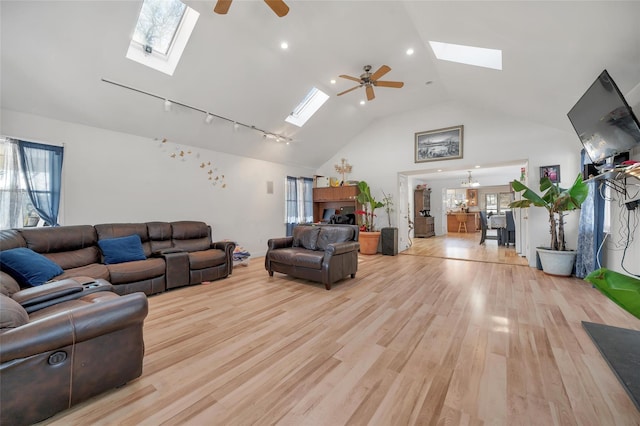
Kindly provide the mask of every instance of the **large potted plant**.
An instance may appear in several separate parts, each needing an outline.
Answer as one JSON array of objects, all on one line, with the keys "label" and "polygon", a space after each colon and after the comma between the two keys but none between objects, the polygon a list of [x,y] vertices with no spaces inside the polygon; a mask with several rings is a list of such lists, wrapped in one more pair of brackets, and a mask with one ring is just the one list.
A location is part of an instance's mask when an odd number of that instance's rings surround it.
[{"label": "large potted plant", "polygon": [[366,181],[359,181],[358,184],[359,193],[357,197],[358,204],[362,206],[364,210],[359,210],[355,212],[359,217],[360,235],[359,233],[360,251],[363,254],[376,254],[377,252],[380,236],[380,232],[375,230],[375,226],[374,222],[376,209],[384,206],[384,203],[378,201],[372,196],[370,188]]},{"label": "large potted plant", "polygon": [[527,208],[531,206],[543,207],[547,210],[550,229],[551,240],[549,247],[540,247],[536,248],[544,272],[553,275],[567,276],[571,275],[577,252],[573,250],[567,250],[564,229],[564,219],[566,212],[579,209],[588,194],[588,187],[582,180],[581,174],[578,174],[571,187],[567,189],[561,188],[559,184],[555,184],[547,177],[541,177],[540,182],[541,196],[516,179],[511,183],[514,191],[522,193],[522,199],[510,203],[510,208]]}]

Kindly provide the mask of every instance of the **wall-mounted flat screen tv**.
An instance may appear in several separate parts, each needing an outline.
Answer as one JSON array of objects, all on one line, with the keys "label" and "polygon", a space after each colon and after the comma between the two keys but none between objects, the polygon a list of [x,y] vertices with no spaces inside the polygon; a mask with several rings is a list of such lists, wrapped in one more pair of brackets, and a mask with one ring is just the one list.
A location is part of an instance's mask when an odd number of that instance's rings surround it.
[{"label": "wall-mounted flat screen tv", "polygon": [[580,139],[589,157],[594,164],[600,164],[605,163],[607,159],[628,151],[640,145],[640,124],[620,91],[608,72],[604,70],[596,80],[587,90],[567,115]]}]

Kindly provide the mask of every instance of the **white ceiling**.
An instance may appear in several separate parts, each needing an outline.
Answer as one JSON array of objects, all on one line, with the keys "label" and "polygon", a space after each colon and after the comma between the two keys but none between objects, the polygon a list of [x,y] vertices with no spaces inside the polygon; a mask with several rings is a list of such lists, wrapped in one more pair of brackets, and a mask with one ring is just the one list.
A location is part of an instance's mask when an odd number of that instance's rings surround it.
[{"label": "white ceiling", "polygon": [[[174,142],[276,162],[317,168],[376,119],[452,101],[498,112],[572,132],[566,113],[602,69],[607,68],[624,94],[640,83],[640,2],[591,1],[549,2],[311,1],[287,0],[291,12],[284,18],[278,18],[262,1],[234,1],[227,16],[213,13],[214,1],[184,1],[201,15],[176,71],[171,77],[124,58],[142,1],[5,1],[1,1],[1,108],[153,138],[167,138]],[[436,60],[427,41],[432,40],[503,50],[503,72]],[[203,114],[179,107],[165,113],[162,101],[102,82],[103,78],[171,99],[272,132],[284,134],[296,140],[289,146],[263,140],[258,132],[242,128],[235,132],[229,123],[217,120],[206,125]],[[353,82],[337,77],[341,74],[358,76],[366,63],[375,69],[385,63],[393,69],[383,79],[406,82],[403,89],[376,88],[376,99],[360,107],[364,88],[337,98],[335,94],[353,86]],[[283,120],[313,85],[332,96],[301,130]],[[284,39],[290,44],[286,52],[278,47]],[[412,57],[404,53],[409,46],[416,50]]]}]

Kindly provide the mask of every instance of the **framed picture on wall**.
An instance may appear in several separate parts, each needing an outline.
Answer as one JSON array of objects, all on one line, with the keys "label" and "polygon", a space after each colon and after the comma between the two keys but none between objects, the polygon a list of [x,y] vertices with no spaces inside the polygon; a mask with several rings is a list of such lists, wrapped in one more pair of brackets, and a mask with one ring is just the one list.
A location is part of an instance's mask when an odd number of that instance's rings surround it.
[{"label": "framed picture on wall", "polygon": [[554,165],[550,166],[546,166],[540,167],[540,178],[547,177],[551,180],[552,183],[559,183],[561,178],[560,177],[560,166],[558,165]]},{"label": "framed picture on wall", "polygon": [[463,125],[451,127],[415,133],[415,163],[443,160],[458,159],[463,157]]}]

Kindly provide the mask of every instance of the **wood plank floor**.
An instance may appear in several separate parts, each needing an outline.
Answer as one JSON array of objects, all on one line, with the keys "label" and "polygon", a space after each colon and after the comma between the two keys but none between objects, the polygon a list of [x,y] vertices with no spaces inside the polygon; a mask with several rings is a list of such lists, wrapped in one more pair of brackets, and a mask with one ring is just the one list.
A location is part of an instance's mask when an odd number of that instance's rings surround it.
[{"label": "wood plank floor", "polygon": [[449,259],[436,253],[450,245],[461,245],[461,241],[432,239],[416,240],[410,252],[396,256],[361,256],[357,278],[340,281],[328,292],[322,285],[278,275],[268,277],[261,258],[251,259],[249,266],[236,268],[230,278],[203,285],[183,288],[149,298],[150,312],[145,323],[146,352],[142,377],[55,416],[42,424],[63,425],[113,424],[138,425],[452,425],[639,425],[639,413],[581,326],[581,320],[640,330],[640,322],[580,279],[550,277],[533,268],[504,262],[511,256],[479,254],[478,261]]}]

